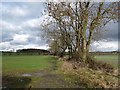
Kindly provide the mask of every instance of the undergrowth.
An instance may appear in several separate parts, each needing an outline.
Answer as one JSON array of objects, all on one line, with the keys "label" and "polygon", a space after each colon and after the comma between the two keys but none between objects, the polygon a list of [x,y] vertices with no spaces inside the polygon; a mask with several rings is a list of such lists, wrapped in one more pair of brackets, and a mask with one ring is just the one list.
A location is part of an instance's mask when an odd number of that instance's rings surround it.
[{"label": "undergrowth", "polygon": [[65,79],[69,82],[73,83],[86,88],[118,88],[119,84],[118,86],[118,80],[120,79],[118,73],[116,74],[114,73],[114,69],[111,65],[101,62],[96,62],[92,59],[89,59],[89,62],[87,59],[87,61],[83,63],[84,62],[81,62],[77,61],[79,62],[69,61],[64,61],[63,65],[61,66],[61,70],[64,74],[65,75]]}]

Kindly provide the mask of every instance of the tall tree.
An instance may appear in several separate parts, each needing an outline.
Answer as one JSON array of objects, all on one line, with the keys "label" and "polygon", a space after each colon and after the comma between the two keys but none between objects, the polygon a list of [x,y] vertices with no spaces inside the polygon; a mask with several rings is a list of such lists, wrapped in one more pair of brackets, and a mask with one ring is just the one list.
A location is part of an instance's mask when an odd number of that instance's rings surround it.
[{"label": "tall tree", "polygon": [[[70,58],[74,57],[78,60],[80,60],[80,59],[84,61],[86,60],[89,53],[90,45],[94,35],[96,31],[100,31],[105,25],[111,21],[119,19],[117,17],[118,12],[117,3],[117,2],[110,3],[102,2],[97,3],[91,2],[62,2],[58,3],[52,2],[50,2],[46,4],[47,6],[47,11],[48,15],[52,18],[53,21],[48,25],[47,23],[48,28],[49,26],[49,31],[48,29],[46,30],[53,39],[57,38],[57,39],[59,42],[58,46],[59,45],[62,49],[65,45],[64,52],[68,47],[69,55],[72,57]],[[51,32],[53,32],[51,33],[56,35],[50,35]],[[52,25],[52,29],[51,27]],[[98,32],[97,34],[99,34]]]}]

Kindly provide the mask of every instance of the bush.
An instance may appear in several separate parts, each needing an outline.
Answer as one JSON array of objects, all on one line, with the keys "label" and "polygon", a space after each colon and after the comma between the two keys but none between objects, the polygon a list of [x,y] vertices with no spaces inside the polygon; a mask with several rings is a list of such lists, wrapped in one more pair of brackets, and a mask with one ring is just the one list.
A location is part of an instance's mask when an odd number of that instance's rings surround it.
[{"label": "bush", "polygon": [[104,72],[112,73],[114,70],[113,66],[104,62],[100,62],[99,60],[99,62],[95,60],[94,56],[93,55],[89,55],[88,54],[87,59],[85,62],[82,60],[77,60],[73,59],[70,61],[73,65],[73,69],[77,69],[82,67],[86,67],[90,68],[94,70],[102,70]]},{"label": "bush", "polygon": [[109,75],[105,73],[100,70],[94,70],[86,67],[80,68],[75,70],[71,68],[72,66],[70,68],[71,63],[67,62],[65,62],[62,66],[62,70],[68,79],[69,81],[70,82],[74,84],[81,86],[79,87],[92,88],[118,88],[118,77],[115,77],[111,75]]},{"label": "bush", "polygon": [[104,62],[100,62],[99,60],[99,62],[94,60],[94,58],[92,61],[92,57],[91,59],[86,60],[86,65],[87,63],[88,67],[94,70],[103,70],[101,71],[112,73],[114,70],[113,66]]}]

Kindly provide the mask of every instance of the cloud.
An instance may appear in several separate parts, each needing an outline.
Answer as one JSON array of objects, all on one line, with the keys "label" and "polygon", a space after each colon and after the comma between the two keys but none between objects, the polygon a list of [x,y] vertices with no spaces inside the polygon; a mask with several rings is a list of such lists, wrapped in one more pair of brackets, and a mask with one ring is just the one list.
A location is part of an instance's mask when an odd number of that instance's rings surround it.
[{"label": "cloud", "polygon": [[2,5],[2,12],[12,16],[19,17],[27,16],[29,14],[28,10],[22,7],[18,6],[13,6],[13,7],[8,5],[4,5],[6,6]]},{"label": "cloud", "polygon": [[34,44],[28,44],[30,45],[25,45],[22,47],[27,48],[34,48],[39,49],[43,49],[47,50],[49,48],[48,44],[42,45],[41,46]]},{"label": "cloud", "polygon": [[10,42],[1,42],[0,45],[0,50],[9,50],[11,47]]},{"label": "cloud", "polygon": [[11,10],[9,13],[15,16],[25,16],[29,13],[27,11],[19,7],[16,7],[12,9]]},{"label": "cloud", "polygon": [[0,50],[8,50],[15,49],[30,48],[35,48],[46,49],[48,48],[44,40],[39,36],[41,32],[40,29],[40,25],[42,22],[44,18],[44,16],[38,17],[38,14],[43,11],[43,9],[41,10],[41,3],[5,3],[2,5],[2,9],[4,10],[0,10],[0,11],[2,14],[2,20],[0,20],[0,30],[2,30],[2,42],[0,42]]},{"label": "cloud", "polygon": [[20,43],[26,43],[28,39],[29,35],[26,35],[22,34],[24,35],[15,34],[13,37],[13,42]]},{"label": "cloud", "polygon": [[120,32],[118,29],[118,22],[114,23],[115,22],[110,22],[110,23],[106,25],[106,28],[105,26],[106,31],[103,31],[104,35],[103,33],[102,39],[106,39],[110,41],[112,40],[113,41],[118,41],[118,36]]},{"label": "cloud", "polygon": [[[84,2],[88,0],[1,0],[1,2],[57,2],[55,3],[62,2],[68,2],[79,1]],[[105,0],[106,3],[107,2],[118,2],[120,0]],[[90,2],[103,2],[104,0],[90,0]]]},{"label": "cloud", "polygon": [[35,28],[39,27],[41,22],[40,23],[40,18],[33,18],[35,19],[31,19],[23,22],[22,25],[24,27],[26,27],[29,28],[27,27],[31,28]]},{"label": "cloud", "polygon": [[22,28],[19,24],[19,26],[12,23],[1,20],[0,21],[0,26],[3,30],[14,31],[22,29]]},{"label": "cloud", "polygon": [[113,51],[118,50],[118,41],[100,41],[98,42],[94,42],[91,46],[92,51]]},{"label": "cloud", "polygon": [[20,31],[24,31],[22,30],[26,29],[30,30],[31,28],[34,29],[32,28],[37,29],[35,28],[39,29],[40,28],[40,24],[42,19],[40,18],[33,18],[35,19],[31,19],[19,22],[20,23],[12,23],[8,21],[2,20],[0,20],[0,28],[1,26],[2,30],[13,31],[11,32],[15,31],[17,32]]},{"label": "cloud", "polygon": [[15,45],[11,45],[10,42],[3,42],[1,43],[0,44],[0,51],[9,51],[13,50],[11,51],[15,50],[16,51],[18,49],[23,49],[24,48],[25,49],[30,48],[41,49],[45,49],[45,50],[49,49],[49,48],[48,44],[41,45],[33,44],[22,45],[18,44],[17,46]]}]

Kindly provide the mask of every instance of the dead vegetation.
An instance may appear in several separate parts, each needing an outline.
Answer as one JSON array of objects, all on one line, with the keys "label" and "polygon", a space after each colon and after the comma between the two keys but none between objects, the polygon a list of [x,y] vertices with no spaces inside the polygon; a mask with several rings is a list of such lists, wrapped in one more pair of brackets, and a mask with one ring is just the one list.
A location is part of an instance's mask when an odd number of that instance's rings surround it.
[{"label": "dead vegetation", "polygon": [[118,69],[116,70],[113,69],[110,65],[105,63],[96,62],[90,61],[83,64],[85,65],[81,65],[84,63],[82,62],[77,62],[69,61],[65,61],[61,67],[61,69],[68,78],[68,75],[71,79],[72,81],[74,78],[74,83],[84,87],[93,88],[118,88],[119,85],[118,84],[119,77],[118,73]]},{"label": "dead vegetation", "polygon": [[114,71],[115,71],[113,66],[107,63],[99,61],[94,60],[94,57],[93,56],[89,56],[88,55],[87,60],[83,61],[84,60],[77,60],[73,58],[71,59],[69,59],[65,57],[66,58],[61,58],[61,60],[66,61],[72,64],[73,68],[74,69],[83,68],[84,67],[89,68],[93,70],[100,70],[106,73],[114,73]]}]

